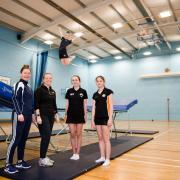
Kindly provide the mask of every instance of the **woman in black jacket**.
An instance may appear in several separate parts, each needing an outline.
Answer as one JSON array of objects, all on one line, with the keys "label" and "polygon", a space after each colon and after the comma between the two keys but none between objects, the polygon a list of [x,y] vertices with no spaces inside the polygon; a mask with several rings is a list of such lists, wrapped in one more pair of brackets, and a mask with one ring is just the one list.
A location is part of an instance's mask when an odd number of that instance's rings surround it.
[{"label": "woman in black jacket", "polygon": [[53,166],[54,161],[47,157],[46,156],[50,140],[51,134],[53,128],[54,120],[56,119],[58,120],[57,108],[56,101],[56,93],[52,88],[51,86],[52,82],[52,76],[50,73],[46,73],[43,77],[43,82],[41,86],[35,91],[35,107],[37,120],[38,126],[40,133],[41,137],[40,152],[39,166],[45,167],[49,167]]}]

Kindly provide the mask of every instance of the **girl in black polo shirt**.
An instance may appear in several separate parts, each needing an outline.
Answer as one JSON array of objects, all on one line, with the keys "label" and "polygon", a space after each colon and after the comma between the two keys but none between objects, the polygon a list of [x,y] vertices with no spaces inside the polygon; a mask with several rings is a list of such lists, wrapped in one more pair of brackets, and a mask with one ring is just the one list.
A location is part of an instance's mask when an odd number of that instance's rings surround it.
[{"label": "girl in black polo shirt", "polygon": [[82,139],[82,131],[83,125],[87,120],[87,100],[88,98],[86,90],[82,89],[80,86],[80,77],[76,75],[72,76],[71,80],[73,87],[69,89],[68,90],[65,97],[67,99],[66,108],[66,113],[67,115],[66,122],[69,126],[70,132],[70,136],[73,153],[73,156],[69,159],[74,160],[79,160],[79,156]]},{"label": "girl in black polo shirt", "polygon": [[96,82],[98,89],[98,91],[94,93],[93,97],[92,114],[92,118],[91,122],[92,128],[95,128],[96,125],[97,133],[98,133],[99,145],[101,157],[95,161],[96,163],[103,162],[103,166],[108,166],[110,163],[111,146],[110,141],[110,131],[112,124],[113,106],[112,97],[113,91],[105,87],[105,80],[103,76],[97,76],[96,78]]},{"label": "girl in black polo shirt", "polygon": [[52,76],[50,73],[46,73],[43,78],[43,82],[41,86],[35,91],[35,107],[37,119],[38,126],[41,137],[40,152],[39,166],[47,167],[49,166],[53,166],[54,161],[46,157],[47,152],[49,143],[50,141],[51,134],[53,127],[54,122],[55,118],[58,122],[57,106],[56,105],[56,93],[52,88],[51,86],[52,82]]}]

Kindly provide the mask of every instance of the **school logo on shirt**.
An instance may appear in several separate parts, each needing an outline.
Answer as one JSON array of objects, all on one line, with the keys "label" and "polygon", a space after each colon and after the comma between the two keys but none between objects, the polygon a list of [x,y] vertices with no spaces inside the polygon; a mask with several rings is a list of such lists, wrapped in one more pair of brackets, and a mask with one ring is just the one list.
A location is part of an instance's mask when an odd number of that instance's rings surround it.
[{"label": "school logo on shirt", "polygon": [[70,96],[73,96],[74,94],[75,93],[70,93]]},{"label": "school logo on shirt", "polygon": [[106,97],[106,94],[103,94],[102,97]]},{"label": "school logo on shirt", "polygon": [[81,98],[83,97],[83,93],[81,93],[79,94]]}]

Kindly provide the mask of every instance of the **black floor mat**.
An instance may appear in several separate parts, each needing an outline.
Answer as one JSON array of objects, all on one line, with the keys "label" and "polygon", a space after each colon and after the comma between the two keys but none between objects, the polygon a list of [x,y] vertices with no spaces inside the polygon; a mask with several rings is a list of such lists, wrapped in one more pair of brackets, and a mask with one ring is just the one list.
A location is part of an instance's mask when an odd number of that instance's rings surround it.
[{"label": "black floor mat", "polygon": [[[149,135],[153,135],[159,133],[159,131],[155,131],[143,130],[129,130],[121,129],[117,129],[116,132],[119,133],[127,133],[131,134],[129,133],[136,134],[140,134]],[[97,131],[94,129],[83,129],[86,131]],[[112,132],[115,132],[115,130],[112,130]]]},{"label": "black floor mat", "polygon": [[[95,164],[94,161],[100,156],[99,152],[98,143],[95,143],[82,147],[81,152],[81,156],[79,161],[74,161],[69,159],[72,154],[72,151],[70,150],[52,155],[51,158],[52,159],[56,161],[54,166],[51,168],[45,168],[39,167],[37,163],[38,159],[35,159],[28,162],[32,165],[32,168],[26,171],[22,171],[14,175],[9,175],[5,173],[4,172],[2,168],[0,171],[0,175],[1,175],[8,178],[22,180],[51,180],[49,179],[56,180],[63,180],[72,179],[96,167],[100,165],[101,164]],[[126,136],[122,136],[117,139],[113,139],[111,140],[112,148],[112,152],[111,159],[113,159],[132,149],[149,141],[153,139],[151,138],[144,137]]]},{"label": "black floor mat", "polygon": [[[29,139],[33,138],[37,138],[41,136],[40,135],[39,132],[30,132],[28,138]],[[7,140],[5,139],[9,136],[5,135],[1,135],[0,138],[0,142],[5,141]],[[57,130],[53,130],[51,135],[53,136],[57,134],[61,129]],[[62,134],[66,134],[70,131],[67,130],[64,130],[60,133]],[[11,134],[9,138],[10,138],[11,140],[12,136]]]}]

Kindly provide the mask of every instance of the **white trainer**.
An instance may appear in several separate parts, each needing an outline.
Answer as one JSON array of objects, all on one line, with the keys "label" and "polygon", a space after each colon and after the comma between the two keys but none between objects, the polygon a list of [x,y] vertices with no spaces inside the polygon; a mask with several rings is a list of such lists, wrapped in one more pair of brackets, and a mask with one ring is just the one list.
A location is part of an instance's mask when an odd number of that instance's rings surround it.
[{"label": "white trainer", "polygon": [[75,160],[76,155],[74,153],[70,158],[71,160]]},{"label": "white trainer", "polygon": [[50,162],[54,164],[56,162],[48,157],[46,157]]},{"label": "white trainer", "polygon": [[79,154],[73,154],[73,156],[69,159],[74,160],[79,160],[80,159]]},{"label": "white trainer", "polygon": [[42,158],[40,158],[38,164],[39,162],[39,166],[44,167],[52,167],[53,165],[54,164],[50,162],[49,159],[45,158],[40,159]]},{"label": "white trainer", "polygon": [[97,163],[100,163],[105,161],[105,159],[106,158],[102,157],[94,161]]},{"label": "white trainer", "polygon": [[80,158],[79,154],[75,154],[75,160],[79,160]]},{"label": "white trainer", "polygon": [[105,167],[110,165],[110,160],[108,159],[106,159],[102,165],[103,166]]}]

